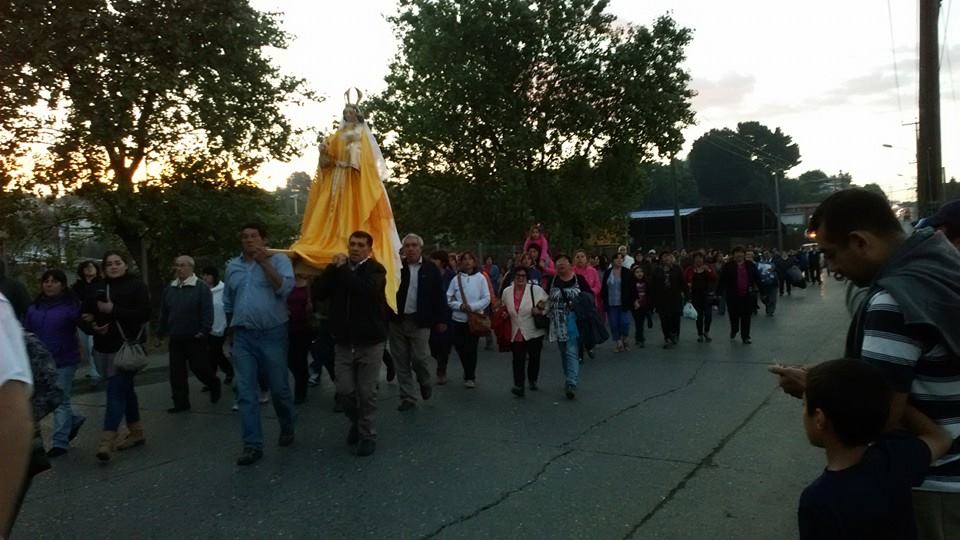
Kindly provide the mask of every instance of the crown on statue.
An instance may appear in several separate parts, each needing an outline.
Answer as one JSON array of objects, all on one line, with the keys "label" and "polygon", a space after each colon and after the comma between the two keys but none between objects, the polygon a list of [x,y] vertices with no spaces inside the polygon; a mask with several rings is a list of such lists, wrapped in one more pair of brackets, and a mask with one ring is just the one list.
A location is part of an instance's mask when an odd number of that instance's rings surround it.
[{"label": "crown on statue", "polygon": [[[358,106],[363,97],[362,93],[359,89],[355,88],[349,88],[344,94],[345,101],[347,105]],[[352,101],[351,98],[352,97],[351,93],[354,93],[356,99]]]}]

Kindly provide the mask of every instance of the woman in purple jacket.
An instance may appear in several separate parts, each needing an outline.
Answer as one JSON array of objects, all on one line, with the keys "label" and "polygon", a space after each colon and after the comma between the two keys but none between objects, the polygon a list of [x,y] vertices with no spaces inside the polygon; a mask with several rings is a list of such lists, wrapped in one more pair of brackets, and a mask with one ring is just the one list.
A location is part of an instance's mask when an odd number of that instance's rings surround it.
[{"label": "woman in purple jacket", "polygon": [[77,330],[80,317],[80,304],[67,287],[67,278],[63,271],[55,269],[45,271],[41,278],[41,293],[29,307],[25,316],[24,325],[25,330],[34,334],[40,339],[54,358],[58,373],[58,384],[64,391],[64,400],[54,412],[54,432],[52,438],[52,448],[46,453],[50,457],[57,457],[67,453],[70,441],[74,439],[86,419],[74,411],[70,402],[72,382],[80,362],[80,354]]}]

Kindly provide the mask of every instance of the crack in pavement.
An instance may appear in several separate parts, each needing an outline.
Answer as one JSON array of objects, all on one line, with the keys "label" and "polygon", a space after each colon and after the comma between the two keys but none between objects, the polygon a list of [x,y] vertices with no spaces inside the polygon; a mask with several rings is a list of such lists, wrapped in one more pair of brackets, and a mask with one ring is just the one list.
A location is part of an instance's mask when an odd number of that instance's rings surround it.
[{"label": "crack in pavement", "polygon": [[[423,537],[425,539],[434,538],[448,528],[468,521],[478,516],[482,513],[496,507],[514,495],[523,491],[540,480],[551,465],[558,460],[576,451],[582,451],[571,446],[595,429],[624,414],[653,400],[661,398],[682,390],[692,385],[698,377],[707,360],[702,360],[693,373],[686,381],[677,386],[660,393],[652,395],[618,410],[590,426],[586,429],[569,440],[560,444],[557,448],[567,448],[564,451],[548,459],[534,477],[517,487],[502,493],[497,499],[480,507],[468,514],[462,515],[452,522],[444,524],[437,529]],[[623,457],[629,457],[639,459],[657,459],[639,456],[621,455]],[[676,461],[686,464],[695,464],[678,460],[659,459],[660,461]],[[590,453],[607,454],[603,452],[586,451]],[[701,467],[702,463],[695,466]]]},{"label": "crack in pavement", "polygon": [[778,393],[780,387],[775,387],[757,407],[746,416],[744,420],[729,433],[689,472],[668,492],[666,496],[645,515],[641,519],[624,537],[624,540],[628,540],[634,537],[639,531],[646,524],[661,510],[672,501],[675,496],[686,487],[687,483],[695,477],[704,468],[712,465],[713,459],[756,415],[769,404],[772,397]]},{"label": "crack in pavement", "polygon": [[461,516],[452,522],[444,524],[437,529],[423,537],[425,539],[436,537],[449,527],[469,521],[485,511],[495,507],[501,504],[513,495],[522,491],[539,480],[546,472],[551,465],[558,460],[574,452],[574,449],[570,448],[550,458],[532,478],[520,486],[503,493],[495,500],[475,510],[469,514]]}]

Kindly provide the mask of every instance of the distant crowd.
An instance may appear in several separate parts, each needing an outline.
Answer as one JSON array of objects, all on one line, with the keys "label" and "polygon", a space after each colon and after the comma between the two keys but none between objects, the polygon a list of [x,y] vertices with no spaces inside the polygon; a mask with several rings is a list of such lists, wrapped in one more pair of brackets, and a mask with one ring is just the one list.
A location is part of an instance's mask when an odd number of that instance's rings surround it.
[{"label": "distant crowd", "polygon": [[[577,400],[581,366],[608,339],[618,355],[645,346],[656,314],[666,350],[680,346],[682,319],[692,321],[700,344],[712,343],[713,313],[729,317],[729,338],[750,346],[752,317],[777,315],[778,299],[798,288],[821,285],[824,270],[848,281],[852,320],[843,357],[814,366],[771,367],[786,392],[804,399],[803,424],[811,443],[826,450],[827,470],[802,493],[798,515],[801,538],[960,538],[960,446],[953,444],[960,431],[960,263],[960,202],[950,203],[913,234],[905,234],[885,199],[861,188],[835,193],[820,206],[809,224],[818,246],[783,252],[754,246],[699,251],[620,248],[610,260],[583,250],[552,254],[542,227],[531,227],[522,250],[502,265],[468,252],[423,254],[424,240],[414,233],[402,238],[400,286],[395,298],[386,298],[387,269],[371,256],[374,238],[364,230],[352,233],[341,254],[322,270],[297,267],[286,254],[268,249],[266,228],[253,222],[239,230],[240,255],[220,268],[198,268],[190,255],[176,257],[173,278],[162,295],[157,337],[167,339],[172,415],[190,412],[189,372],[194,374],[215,404],[231,386],[243,444],[236,465],[252,465],[265,457],[261,407],[272,401],[279,423],[278,447],[295,444],[297,408],[326,372],[336,387],[334,407],[348,418],[347,443],[361,458],[375,453],[377,400],[382,364],[386,364],[388,381],[398,380],[401,412],[411,410],[449,381],[450,355],[457,352],[465,390],[477,388],[479,344],[512,354],[513,378],[509,390],[518,400],[540,390],[540,363],[545,341],[554,344],[563,368],[563,395]],[[0,533],[9,530],[31,478],[67,452],[86,420],[69,404],[72,386],[82,366],[90,383],[104,386],[106,408],[95,456],[106,464],[120,452],[144,446],[147,440],[135,385],[136,375],[147,366],[146,329],[151,313],[148,287],[131,271],[125,254],[109,250],[99,262],[83,262],[71,281],[62,269],[47,269],[40,278],[41,294],[31,301],[22,285],[0,273],[0,455],[16,457],[0,462]],[[48,449],[37,423],[52,412],[53,426]]]}]

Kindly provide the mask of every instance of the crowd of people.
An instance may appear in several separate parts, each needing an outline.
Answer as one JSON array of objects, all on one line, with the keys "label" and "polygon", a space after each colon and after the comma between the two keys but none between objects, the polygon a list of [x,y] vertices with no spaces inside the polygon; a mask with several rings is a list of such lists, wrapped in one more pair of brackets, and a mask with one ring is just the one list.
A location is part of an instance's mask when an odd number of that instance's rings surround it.
[{"label": "crowd of people", "polygon": [[[855,308],[845,359],[808,368],[782,366],[773,368],[786,392],[806,398],[804,424],[812,443],[827,448],[828,472],[804,493],[800,514],[802,536],[819,539],[838,526],[860,538],[867,517],[881,519],[849,504],[852,490],[868,485],[879,506],[893,500],[899,513],[881,518],[912,531],[914,514],[907,506],[910,486],[920,483],[954,503],[960,481],[960,453],[950,453],[960,373],[960,335],[955,332],[960,299],[960,256],[945,238],[958,242],[958,208],[930,227],[906,237],[886,203],[857,188],[835,194],[820,207],[810,224],[820,247],[780,252],[755,246],[735,247],[731,251],[636,250],[631,257],[624,245],[608,260],[583,250],[553,254],[540,226],[530,229],[522,250],[502,265],[468,252],[423,254],[424,240],[414,233],[402,238],[400,282],[393,310],[386,297],[387,269],[371,255],[375,238],[363,230],[351,233],[346,249],[316,276],[296,273],[288,255],[268,249],[266,228],[250,223],[239,230],[241,254],[227,263],[221,280],[218,268],[204,268],[198,276],[193,258],[184,254],[174,261],[174,276],[161,297],[158,336],[168,339],[172,415],[191,410],[188,372],[192,372],[215,404],[232,385],[243,445],[236,464],[251,465],[264,457],[261,406],[272,401],[279,424],[278,446],[294,444],[297,409],[326,370],[336,388],[334,408],[349,419],[346,441],[361,458],[375,453],[377,399],[382,362],[398,382],[401,412],[432,398],[434,385],[448,385],[451,352],[460,359],[464,389],[477,388],[480,340],[513,355],[512,395],[538,390],[544,340],[557,345],[566,399],[577,399],[581,365],[608,338],[619,355],[644,346],[655,315],[659,318],[664,350],[680,345],[682,319],[694,320],[698,343],[710,344],[714,313],[729,316],[729,338],[751,345],[751,319],[761,314],[775,316],[779,297],[821,282],[824,266],[869,291]],[[41,294],[31,302],[7,280],[0,279],[0,315],[16,320],[50,352],[61,397],[51,407],[54,427],[46,459],[63,456],[87,419],[70,406],[70,390],[83,359],[89,363],[88,377],[106,380],[106,406],[96,456],[102,463],[147,442],[135,385],[151,310],[147,286],[131,272],[124,254],[109,250],[100,263],[81,263],[72,287],[62,269],[48,269],[40,278]],[[22,398],[35,379],[17,358],[24,357],[24,337],[4,320],[0,404]],[[891,426],[906,426],[921,438],[886,439]],[[855,475],[829,475],[862,462],[870,464]],[[905,453],[903,469],[893,477],[889,461]],[[924,504],[943,504],[941,497],[922,504],[917,497],[917,521]],[[21,464],[5,460],[5,475]],[[34,459],[40,434],[34,430]]]}]

